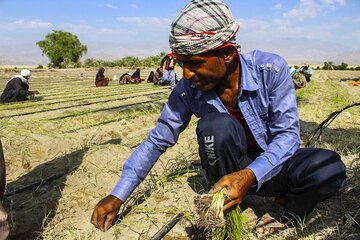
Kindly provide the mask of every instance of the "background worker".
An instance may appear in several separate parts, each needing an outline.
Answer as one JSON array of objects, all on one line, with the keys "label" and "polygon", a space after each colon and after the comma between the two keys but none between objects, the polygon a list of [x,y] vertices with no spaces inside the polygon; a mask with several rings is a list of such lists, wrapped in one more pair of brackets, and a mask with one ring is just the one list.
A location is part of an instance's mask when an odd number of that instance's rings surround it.
[{"label": "background worker", "polygon": [[139,68],[137,68],[131,76],[130,82],[133,83],[141,83],[142,80],[141,75],[141,69]]},{"label": "background worker", "polygon": [[299,70],[299,72],[301,72],[305,77],[307,82],[310,82],[311,80],[311,76],[312,78],[313,71],[309,64],[304,64],[306,65],[301,66]]},{"label": "background worker", "polygon": [[162,68],[157,68],[155,72],[153,77],[153,81],[154,85],[160,85],[161,82],[163,82],[163,75]]},{"label": "background worker", "polygon": [[104,72],[105,72],[105,68],[103,67],[101,67],[98,71],[96,75],[95,83],[96,87],[99,87],[108,86],[109,80],[109,78],[105,77]]},{"label": "background worker", "polygon": [[149,74],[147,79],[147,83],[153,83],[154,75],[154,71],[151,71]]},{"label": "background worker", "polygon": [[28,100],[28,96],[32,96],[36,94],[39,94],[39,92],[35,90],[33,91],[29,91],[29,82],[31,74],[30,70],[26,69],[22,69],[20,75],[16,75],[11,78],[11,79],[7,81],[5,88],[1,96],[1,102],[4,103],[19,101],[24,101]]},{"label": "background worker", "polygon": [[176,56],[172,53],[167,53],[169,54],[165,55],[160,64],[160,68],[163,68],[163,76],[164,82],[166,82],[170,83],[171,87],[173,90],[176,84],[176,74],[175,70],[176,60]]},{"label": "background worker", "polygon": [[290,75],[292,78],[295,90],[305,87],[307,82],[304,74],[298,71],[298,70],[291,66],[290,68],[289,66]]}]

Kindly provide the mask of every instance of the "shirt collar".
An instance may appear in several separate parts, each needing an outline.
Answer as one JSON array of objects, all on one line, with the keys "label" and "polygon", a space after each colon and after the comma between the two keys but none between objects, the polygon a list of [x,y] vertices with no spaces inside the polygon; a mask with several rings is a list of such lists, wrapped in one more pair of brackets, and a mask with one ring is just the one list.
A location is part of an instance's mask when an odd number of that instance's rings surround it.
[{"label": "shirt collar", "polygon": [[240,54],[241,74],[241,85],[239,91],[239,96],[241,96],[243,90],[248,91],[255,91],[260,88],[259,87],[255,80],[254,67],[250,59],[246,59],[246,58],[247,57],[242,54]]}]

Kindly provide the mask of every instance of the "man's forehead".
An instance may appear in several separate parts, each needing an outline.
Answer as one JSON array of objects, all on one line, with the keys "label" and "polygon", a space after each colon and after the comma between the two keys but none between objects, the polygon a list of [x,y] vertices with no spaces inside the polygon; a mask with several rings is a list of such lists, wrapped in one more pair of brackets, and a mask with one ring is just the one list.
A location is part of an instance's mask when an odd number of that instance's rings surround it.
[{"label": "man's forehead", "polygon": [[189,60],[201,58],[201,56],[197,55],[187,55],[179,54],[181,55],[176,55],[177,59],[178,60],[182,61],[187,60]]},{"label": "man's forehead", "polygon": [[210,57],[215,56],[214,52],[208,52],[199,54],[194,55],[190,55],[178,54],[176,56],[177,60],[181,61],[188,60],[186,61],[193,60],[198,60],[205,59]]}]

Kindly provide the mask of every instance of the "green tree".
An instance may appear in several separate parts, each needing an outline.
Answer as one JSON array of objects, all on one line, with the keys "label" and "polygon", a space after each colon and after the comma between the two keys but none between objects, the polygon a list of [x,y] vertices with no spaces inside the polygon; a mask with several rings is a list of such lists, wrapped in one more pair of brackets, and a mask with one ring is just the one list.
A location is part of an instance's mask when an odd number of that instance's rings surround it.
[{"label": "green tree", "polygon": [[342,62],[340,66],[339,67],[340,70],[346,70],[348,68],[348,64],[347,64],[343,62]]},{"label": "green tree", "polygon": [[324,64],[322,68],[324,70],[333,70],[334,68],[333,62],[331,61],[327,62],[324,62]]},{"label": "green tree", "polygon": [[60,68],[67,67],[71,65],[75,66],[79,64],[80,59],[87,51],[87,47],[84,45],[82,45],[77,36],[69,32],[65,32],[60,30],[54,30],[53,32],[46,35],[44,40],[40,41],[36,43],[42,51],[42,54],[47,56],[50,61],[50,66],[56,68]]},{"label": "green tree", "polygon": [[121,65],[119,66],[126,67],[124,66],[129,67],[140,67],[141,63],[139,59],[137,57],[131,56],[127,56],[121,59]]},{"label": "green tree", "polygon": [[116,66],[123,67],[133,68],[136,67],[159,67],[160,63],[162,59],[166,54],[165,52],[161,52],[159,55],[151,56],[141,59],[138,58],[133,56],[127,56],[121,59],[110,61],[103,60],[99,59],[89,58],[84,60],[83,66],[86,67],[118,67]]}]

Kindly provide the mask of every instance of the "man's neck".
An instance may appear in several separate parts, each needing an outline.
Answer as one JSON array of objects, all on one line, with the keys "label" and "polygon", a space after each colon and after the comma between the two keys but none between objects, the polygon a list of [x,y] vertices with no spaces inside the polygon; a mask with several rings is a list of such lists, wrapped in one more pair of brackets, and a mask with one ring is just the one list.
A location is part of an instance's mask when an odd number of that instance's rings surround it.
[{"label": "man's neck", "polygon": [[230,108],[234,108],[237,104],[237,100],[240,84],[241,78],[240,80],[241,73],[240,62],[235,62],[237,63],[233,65],[235,66],[230,66],[229,70],[228,79],[229,80],[225,81],[223,85],[218,85],[215,89],[216,92],[220,99],[224,105]]}]

